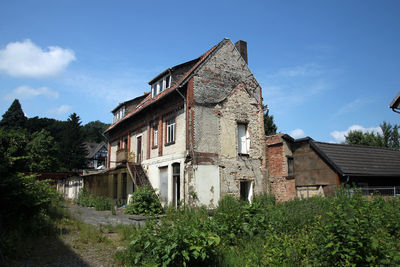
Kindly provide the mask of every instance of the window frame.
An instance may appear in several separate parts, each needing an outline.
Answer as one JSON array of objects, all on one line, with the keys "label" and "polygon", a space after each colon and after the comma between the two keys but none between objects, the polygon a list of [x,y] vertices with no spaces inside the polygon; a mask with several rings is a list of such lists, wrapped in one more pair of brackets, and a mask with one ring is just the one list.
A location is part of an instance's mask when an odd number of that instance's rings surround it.
[{"label": "window frame", "polygon": [[[237,144],[238,148],[237,151],[238,155],[243,155],[247,156],[249,155],[250,145],[250,138],[248,128],[248,123],[246,122],[242,122],[238,121],[237,124],[237,132],[236,130],[237,136]],[[244,128],[245,135],[244,133],[245,140],[245,146],[243,150],[243,139],[242,141],[243,136],[239,136],[240,130],[239,130],[242,125]]]},{"label": "window frame", "polygon": [[[167,146],[175,143],[176,139],[176,117],[169,117],[165,119],[165,146]],[[174,122],[170,124],[168,123],[172,121]]]}]

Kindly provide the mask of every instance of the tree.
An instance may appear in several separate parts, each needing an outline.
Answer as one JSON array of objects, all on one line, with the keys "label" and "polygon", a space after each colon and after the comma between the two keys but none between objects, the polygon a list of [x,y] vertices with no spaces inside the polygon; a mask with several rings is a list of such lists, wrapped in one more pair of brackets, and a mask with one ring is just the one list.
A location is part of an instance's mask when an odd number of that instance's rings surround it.
[{"label": "tree", "polygon": [[371,132],[363,132],[358,130],[354,131],[350,131],[348,135],[345,138],[345,144],[364,145],[370,146],[383,147],[393,149],[400,149],[399,129],[399,125],[392,125],[384,121],[380,126],[383,134]]},{"label": "tree", "polygon": [[264,112],[264,125],[265,135],[272,135],[276,134],[277,130],[277,127],[274,122],[274,118],[273,115],[269,115],[269,109],[267,105],[265,105],[263,106]]},{"label": "tree", "polygon": [[84,143],[84,137],[80,120],[76,113],[72,113],[69,117],[65,125],[63,139],[61,143],[60,156],[62,165],[67,169],[70,170],[84,168],[86,161],[85,156],[86,158],[87,152]]},{"label": "tree", "polygon": [[94,142],[99,143],[103,141],[107,141],[103,135],[103,133],[109,126],[109,124],[104,123],[98,120],[90,122],[83,126],[83,132],[85,137],[85,141],[90,142]]},{"label": "tree", "polygon": [[26,123],[27,119],[25,116],[20,103],[18,99],[15,99],[9,108],[3,115],[2,119],[0,122],[0,128],[7,129],[7,130],[12,129],[24,128]]},{"label": "tree", "polygon": [[58,149],[58,145],[48,131],[42,128],[42,130],[33,134],[31,141],[27,145],[27,151],[28,163],[30,171],[34,172],[43,171],[57,171],[59,165],[57,156]]}]

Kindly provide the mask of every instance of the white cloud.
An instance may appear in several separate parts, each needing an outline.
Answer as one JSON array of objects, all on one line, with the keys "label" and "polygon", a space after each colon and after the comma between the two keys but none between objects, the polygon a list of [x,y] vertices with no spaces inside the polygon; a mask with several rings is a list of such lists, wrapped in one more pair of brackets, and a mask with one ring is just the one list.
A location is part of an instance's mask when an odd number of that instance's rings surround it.
[{"label": "white cloud", "polygon": [[347,130],[343,131],[334,131],[329,134],[334,138],[336,142],[341,143],[345,141],[345,136],[351,131],[356,131],[354,130],[365,132],[373,132],[382,134],[382,131],[380,127],[374,127],[366,128],[362,126],[358,125],[351,125]]},{"label": "white cloud", "polygon": [[306,136],[305,132],[301,129],[296,129],[292,131],[288,134],[291,136],[295,139],[304,137]]},{"label": "white cloud", "polygon": [[44,96],[48,98],[54,98],[52,99],[58,98],[59,95],[58,92],[52,90],[46,87],[41,87],[36,89],[28,86],[19,86],[13,90],[8,94],[4,97],[8,100],[17,99],[25,99],[32,98],[38,96]]},{"label": "white cloud", "polygon": [[36,78],[56,75],[62,72],[72,61],[76,60],[76,58],[73,51],[69,49],[64,49],[57,46],[49,46],[47,50],[43,50],[31,41],[28,39],[22,42],[17,42],[9,43],[4,49],[0,50],[0,71],[9,75],[19,77],[32,77]]},{"label": "white cloud", "polygon": [[61,115],[66,113],[70,111],[71,110],[71,106],[67,105],[61,105],[61,106],[49,110],[49,113],[53,115]]}]

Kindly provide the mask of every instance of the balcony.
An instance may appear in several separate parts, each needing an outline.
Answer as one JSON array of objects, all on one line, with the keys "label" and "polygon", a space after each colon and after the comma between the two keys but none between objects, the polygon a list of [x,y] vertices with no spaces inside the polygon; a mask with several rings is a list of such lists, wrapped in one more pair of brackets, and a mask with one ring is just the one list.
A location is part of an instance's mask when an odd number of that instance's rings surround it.
[{"label": "balcony", "polygon": [[128,159],[128,153],[127,149],[121,149],[117,150],[117,155],[116,160],[117,164],[120,163],[126,163]]}]

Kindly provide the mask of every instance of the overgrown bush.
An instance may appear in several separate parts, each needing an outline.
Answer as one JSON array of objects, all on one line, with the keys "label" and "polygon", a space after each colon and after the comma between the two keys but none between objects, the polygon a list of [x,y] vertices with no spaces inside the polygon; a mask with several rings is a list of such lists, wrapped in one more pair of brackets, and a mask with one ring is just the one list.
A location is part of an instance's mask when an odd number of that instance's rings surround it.
[{"label": "overgrown bush", "polygon": [[103,196],[99,196],[94,198],[94,208],[97,212],[98,211],[112,210],[113,206],[113,202],[111,198],[105,197]]},{"label": "overgrown bush", "polygon": [[364,198],[359,192],[341,188],[334,197],[317,197],[280,203],[276,202],[272,196],[264,195],[255,197],[252,204],[238,200],[232,196],[222,198],[217,209],[210,214],[204,209],[169,209],[165,218],[160,221],[153,220],[143,228],[138,228],[131,237],[132,241],[126,250],[118,254],[119,259],[126,265],[159,265],[170,266],[177,265],[248,266],[381,266],[394,266],[400,264],[400,202],[399,198],[385,199],[380,197]]},{"label": "overgrown bush", "polygon": [[156,193],[155,190],[147,186],[142,187],[138,187],[131,197],[129,204],[127,206],[125,213],[129,214],[144,215],[150,215],[148,216],[157,215],[163,213],[163,209],[160,202],[159,198]]},{"label": "overgrown bush", "polygon": [[95,197],[89,191],[87,187],[82,187],[84,188],[81,188],[78,194],[77,203],[82,206],[85,207],[94,207],[95,205]]},{"label": "overgrown bush", "polygon": [[148,221],[145,227],[132,237],[133,239],[126,250],[116,256],[125,264],[130,266],[142,264],[169,266],[207,266],[215,262],[217,258],[217,248],[220,243],[220,237],[215,233],[213,224],[209,217],[206,208],[192,209],[185,208],[176,210],[170,209],[166,216],[162,218],[160,224],[156,220]]}]

